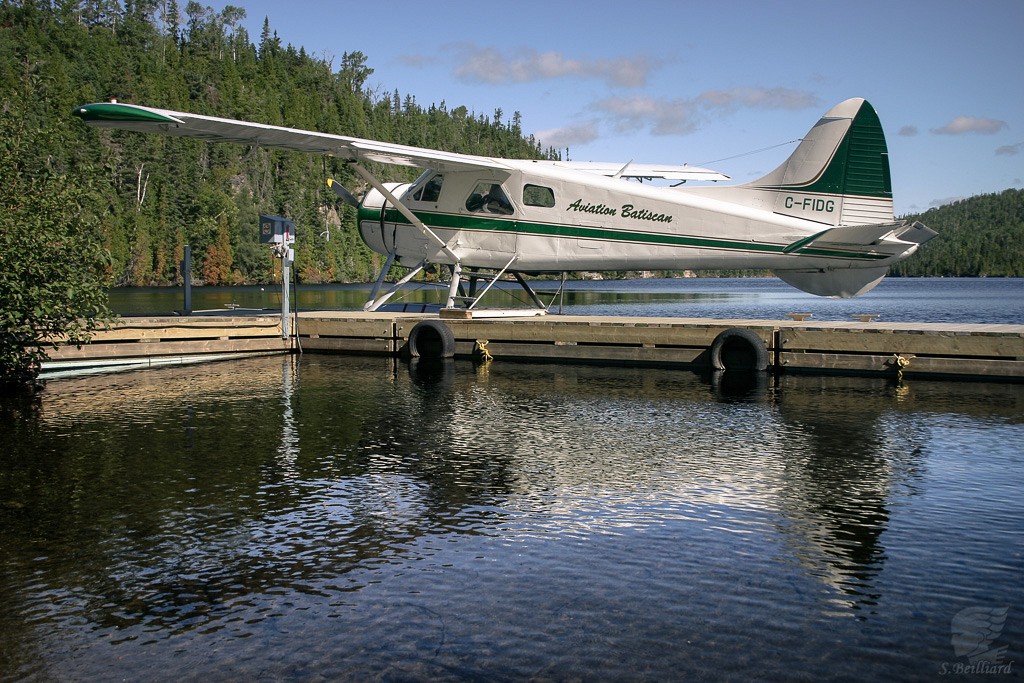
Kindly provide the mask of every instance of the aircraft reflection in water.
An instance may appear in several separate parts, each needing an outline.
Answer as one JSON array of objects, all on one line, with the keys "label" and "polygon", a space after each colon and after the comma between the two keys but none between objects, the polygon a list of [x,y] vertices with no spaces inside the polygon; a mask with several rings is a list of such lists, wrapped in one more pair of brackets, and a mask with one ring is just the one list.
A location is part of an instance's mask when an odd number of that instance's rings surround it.
[{"label": "aircraft reflection in water", "polygon": [[[415,422],[429,415],[436,430],[431,440],[451,450],[444,458],[486,454],[500,462],[512,499],[506,508],[521,518],[516,533],[584,537],[665,523],[663,514],[742,533],[782,533],[793,557],[810,573],[839,592],[833,602],[844,607],[869,607],[878,599],[870,579],[881,570],[885,554],[881,541],[889,517],[888,507],[894,488],[912,487],[916,463],[928,437],[913,423],[913,400],[906,394],[893,405],[877,399],[885,380],[789,377],[772,380],[758,373],[741,383],[722,375],[701,378],[694,373],[573,367],[518,366],[499,380],[510,388],[480,394],[487,377],[461,382],[452,362],[420,361],[426,368],[411,367],[414,381],[423,384],[421,414],[412,416]],[[594,503],[606,496],[630,505]],[[536,502],[543,501],[542,514],[536,515]]]},{"label": "aircraft reflection in water", "polygon": [[[911,422],[878,400],[864,401],[860,391],[874,392],[872,381],[785,377],[780,386],[723,387],[686,372],[524,367],[475,375],[468,364],[455,373],[455,361],[428,367],[396,368],[391,385],[379,388],[380,368],[373,368],[358,396],[331,397],[334,368],[314,358],[297,369],[282,365],[278,389],[267,383],[267,365],[230,364],[230,373],[202,374],[171,382],[148,375],[125,376],[104,407],[111,420],[142,400],[161,402],[184,394],[193,398],[185,433],[196,449],[203,449],[196,437],[219,412],[235,413],[255,399],[265,420],[264,435],[277,434],[274,458],[239,464],[249,469],[250,496],[279,481],[285,517],[255,517],[243,524],[252,533],[267,523],[298,544],[324,530],[323,508],[308,510],[308,496],[331,509],[331,523],[351,527],[359,549],[342,555],[352,563],[372,562],[401,536],[461,529],[489,533],[488,524],[472,519],[474,506],[501,507],[504,529],[517,535],[579,537],[660,523],[648,506],[697,522],[767,533],[778,527],[798,561],[853,603],[874,600],[869,583],[885,557],[879,540],[886,526],[892,485],[905,485],[918,444]],[[93,393],[56,393],[47,413],[81,421],[102,410]],[[335,415],[297,414],[302,404],[342,400]],[[327,577],[330,567],[303,578]],[[169,513],[167,530],[181,519]],[[732,410],[742,412],[742,420],[728,419]],[[356,487],[345,482],[352,477],[363,479]],[[301,569],[289,560],[282,570]]]},{"label": "aircraft reflection in water", "polygon": [[[870,605],[878,598],[870,583],[885,558],[882,542],[894,488],[913,486],[915,463],[928,438],[914,425],[914,393],[892,395],[882,380],[786,377],[751,387],[727,387],[684,371],[501,364],[474,371],[471,363],[403,366],[391,360],[312,357],[301,361],[253,360],[210,366],[204,371],[154,371],[97,379],[70,380],[46,395],[42,419],[101,432],[122,421],[130,426],[139,405],[146,406],[145,422],[179,423],[178,431],[147,447],[221,460],[202,475],[233,492],[226,499],[186,493],[192,484],[178,480],[150,512],[156,538],[173,539],[204,504],[228,508],[233,521],[224,528],[199,528],[200,565],[221,567],[206,582],[242,594],[277,584],[319,582],[380,561],[399,545],[430,534],[459,533],[584,538],[593,534],[615,534],[673,520],[689,525],[771,536],[780,534],[793,559],[836,590],[839,604]],[[260,415],[248,420],[241,436],[235,423],[244,414]],[[281,551],[260,546],[269,537]],[[301,560],[312,552],[320,557],[314,564]],[[954,410],[971,410],[966,398]],[[104,562],[123,564],[125,559],[112,556]],[[129,507],[154,505],[141,499]],[[267,382],[273,370],[277,386]]]}]

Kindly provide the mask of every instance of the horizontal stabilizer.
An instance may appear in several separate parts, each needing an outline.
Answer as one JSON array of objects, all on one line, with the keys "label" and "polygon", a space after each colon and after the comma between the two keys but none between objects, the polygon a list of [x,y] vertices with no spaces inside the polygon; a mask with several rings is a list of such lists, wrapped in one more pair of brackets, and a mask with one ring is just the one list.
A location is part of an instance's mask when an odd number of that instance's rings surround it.
[{"label": "horizontal stabilizer", "polygon": [[791,253],[813,248],[844,246],[868,246],[875,245],[890,237],[904,241],[922,244],[938,234],[917,221],[910,226],[903,222],[888,222],[879,224],[837,227],[822,231],[793,242],[783,249],[783,253]]},{"label": "horizontal stabilizer", "polygon": [[900,240],[922,244],[930,240],[938,235],[938,233],[919,222],[915,221],[914,223],[903,230],[897,232],[896,237]]}]

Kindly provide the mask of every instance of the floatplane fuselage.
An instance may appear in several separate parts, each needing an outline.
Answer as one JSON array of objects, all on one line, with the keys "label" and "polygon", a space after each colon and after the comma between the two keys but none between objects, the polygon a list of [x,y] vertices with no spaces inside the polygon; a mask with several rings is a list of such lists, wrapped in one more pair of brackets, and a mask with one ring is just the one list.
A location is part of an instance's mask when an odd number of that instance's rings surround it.
[{"label": "floatplane fuselage", "polygon": [[[456,307],[464,269],[516,273],[643,270],[768,269],[793,286],[818,295],[848,297],[870,290],[892,266],[936,234],[921,224],[894,220],[887,150],[882,129],[874,109],[863,99],[850,99],[828,111],[781,166],[756,182],[732,186],[666,186],[635,181],[653,179],[679,182],[728,180],[726,176],[701,167],[586,163],[480,157],[117,103],[100,103],[78,107],[73,113],[90,125],[185,136],[345,157],[370,188],[359,202],[333,181],[328,181],[340,196],[358,206],[358,228],[368,247],[388,257],[367,309],[379,307],[389,295],[377,296],[385,275],[394,263],[411,268],[412,275],[431,263],[446,266],[452,275],[447,307]],[[384,183],[366,168],[365,161],[425,168],[425,172],[412,183]]]}]

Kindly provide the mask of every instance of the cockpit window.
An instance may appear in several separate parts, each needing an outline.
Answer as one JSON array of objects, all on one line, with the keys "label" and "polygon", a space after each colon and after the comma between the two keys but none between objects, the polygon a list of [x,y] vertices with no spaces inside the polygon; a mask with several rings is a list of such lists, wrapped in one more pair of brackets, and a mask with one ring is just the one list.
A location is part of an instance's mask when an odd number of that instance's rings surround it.
[{"label": "cockpit window", "polygon": [[415,201],[434,202],[438,201],[443,181],[443,174],[436,174],[420,188],[414,193],[413,198]]},{"label": "cockpit window", "polygon": [[555,206],[555,197],[552,189],[548,187],[526,184],[523,190],[523,201],[524,205],[550,208]]},{"label": "cockpit window", "polygon": [[513,213],[512,205],[500,184],[486,181],[478,183],[466,202],[466,208],[470,211],[506,215]]}]

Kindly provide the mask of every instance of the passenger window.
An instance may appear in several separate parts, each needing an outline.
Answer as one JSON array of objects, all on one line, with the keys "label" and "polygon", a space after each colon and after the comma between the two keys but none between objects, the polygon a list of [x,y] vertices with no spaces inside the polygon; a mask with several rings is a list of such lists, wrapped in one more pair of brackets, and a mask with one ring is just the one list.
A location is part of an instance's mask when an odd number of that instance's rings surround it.
[{"label": "passenger window", "polygon": [[466,207],[469,211],[482,212],[505,215],[512,214],[513,210],[511,203],[500,184],[489,182],[480,182],[466,201]]},{"label": "passenger window", "polygon": [[437,202],[439,198],[440,193],[443,182],[443,175],[437,173],[432,178],[413,194],[413,199],[417,201],[432,202]]},{"label": "passenger window", "polygon": [[555,206],[555,197],[552,189],[548,187],[526,184],[523,191],[523,201],[525,205],[550,208]]}]

